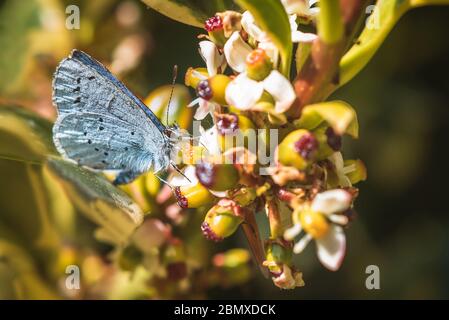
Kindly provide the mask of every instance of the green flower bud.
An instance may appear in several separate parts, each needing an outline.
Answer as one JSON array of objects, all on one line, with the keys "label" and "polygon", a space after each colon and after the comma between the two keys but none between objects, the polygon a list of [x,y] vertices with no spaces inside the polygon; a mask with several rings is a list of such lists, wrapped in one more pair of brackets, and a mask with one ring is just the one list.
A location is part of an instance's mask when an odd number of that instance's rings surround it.
[{"label": "green flower bud", "polygon": [[250,255],[248,251],[244,249],[236,248],[237,249],[232,249],[222,253],[216,254],[213,259],[214,266],[225,272],[219,274],[219,280],[222,284],[226,286],[242,284],[246,282],[251,276],[252,271],[249,263],[251,259]]},{"label": "green flower bud", "polygon": [[123,270],[128,271],[132,271],[142,262],[143,258],[143,254],[136,246],[132,245],[129,245],[123,249],[120,254],[118,260],[119,267]]},{"label": "green flower bud", "polygon": [[174,193],[178,203],[181,208],[198,208],[202,206],[212,202],[214,200],[214,196],[210,193],[206,187],[199,183],[196,184],[178,187],[174,188]]},{"label": "green flower bud", "polygon": [[223,199],[216,205],[210,209],[206,215],[205,219],[201,226],[202,231],[205,237],[210,240],[217,242],[222,240],[227,237],[233,234],[237,229],[239,225],[243,222],[243,218],[239,214],[241,207],[231,200]]},{"label": "green flower bud", "polygon": [[246,69],[248,77],[256,81],[260,81],[266,78],[270,73],[273,69],[273,65],[271,60],[263,49],[258,48],[254,50],[247,56],[246,61]]},{"label": "green flower bud", "polygon": [[344,161],[344,168],[349,168],[352,170],[348,170],[347,176],[352,184],[355,184],[361,181],[365,181],[367,178],[367,170],[365,164],[360,160],[348,160]]},{"label": "green flower bud", "polygon": [[196,165],[196,174],[201,184],[207,188],[216,191],[225,191],[234,188],[237,184],[240,178],[238,171],[233,164],[215,164],[208,162],[201,162]]},{"label": "green flower bud", "polygon": [[286,166],[292,166],[300,170],[306,169],[315,159],[319,145],[318,141],[313,134],[306,130],[302,129],[298,129],[287,135],[278,147],[278,152],[279,162]]},{"label": "green flower bud", "polygon": [[332,128],[326,125],[320,125],[319,127],[313,130],[313,133],[319,142],[319,146],[318,151],[316,157],[317,160],[323,160],[327,158],[335,152],[341,150],[341,136],[337,135]]}]

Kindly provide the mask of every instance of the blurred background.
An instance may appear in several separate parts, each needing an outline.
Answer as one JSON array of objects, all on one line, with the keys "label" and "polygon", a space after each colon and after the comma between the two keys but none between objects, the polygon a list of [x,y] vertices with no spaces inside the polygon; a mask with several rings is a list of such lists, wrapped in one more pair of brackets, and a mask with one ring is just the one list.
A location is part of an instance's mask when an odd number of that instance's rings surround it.
[{"label": "blurred background", "polygon": [[[446,37],[449,26],[449,7],[427,7],[407,13],[391,33],[372,61],[355,79],[332,96],[346,101],[357,109],[360,125],[360,140],[345,139],[345,158],[362,158],[368,169],[368,180],[359,185],[360,195],[356,203],[357,219],[348,232],[347,256],[340,270],[335,273],[327,271],[319,264],[312,245],[295,261],[304,274],[305,287],[290,291],[282,291],[273,286],[272,282],[262,277],[254,266],[251,279],[237,286],[208,288],[202,295],[190,297],[215,298],[295,299],[316,298],[410,299],[449,298],[449,199],[447,185],[449,181],[449,132],[449,42]],[[148,8],[140,1],[114,0],[83,1],[41,0],[13,1],[0,1],[0,104],[28,109],[52,121],[56,118],[51,101],[51,79],[58,62],[74,48],[82,49],[103,62],[139,96],[144,97],[158,86],[170,83],[173,64],[179,66],[179,84],[188,67],[203,66],[197,50],[197,36],[202,30],[175,22]],[[33,257],[37,274],[42,273],[35,286],[52,287],[45,284],[49,271],[41,271],[49,250],[32,241],[27,227],[33,214],[27,204],[28,183],[20,176],[21,172],[10,160],[0,160],[0,238],[10,235],[18,239],[27,255]],[[81,14],[81,27],[78,31],[65,29],[66,7],[73,4],[79,6]],[[367,265],[377,265],[380,269],[380,290],[367,290],[365,285]],[[243,235],[239,234],[210,249],[212,253],[246,245]],[[88,221],[82,221],[84,234],[71,234],[67,237],[90,238],[89,233],[93,228]],[[8,278],[5,261],[0,260],[0,298],[2,278]],[[93,245],[92,251],[107,252],[107,246]],[[91,239],[84,239],[78,243],[92,243]]]}]

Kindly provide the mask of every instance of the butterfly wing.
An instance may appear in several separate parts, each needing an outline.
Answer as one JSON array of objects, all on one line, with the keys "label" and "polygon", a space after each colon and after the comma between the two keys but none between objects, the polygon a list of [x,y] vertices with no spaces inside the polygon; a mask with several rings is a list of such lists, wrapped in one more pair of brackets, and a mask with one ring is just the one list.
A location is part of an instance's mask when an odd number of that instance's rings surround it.
[{"label": "butterfly wing", "polygon": [[74,50],[70,56],[61,62],[56,71],[53,82],[53,100],[58,110],[58,117],[53,129],[54,142],[59,152],[65,157],[76,161],[80,164],[96,169],[122,170],[142,173],[151,168],[155,171],[165,168],[169,164],[168,155],[171,147],[163,133],[165,128],[153,113],[101,64],[83,52]]}]

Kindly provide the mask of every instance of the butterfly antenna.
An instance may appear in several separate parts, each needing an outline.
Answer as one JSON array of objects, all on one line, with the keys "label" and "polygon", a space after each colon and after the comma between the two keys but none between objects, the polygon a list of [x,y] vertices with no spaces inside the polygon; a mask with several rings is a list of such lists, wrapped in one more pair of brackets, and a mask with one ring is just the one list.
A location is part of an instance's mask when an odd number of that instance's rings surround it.
[{"label": "butterfly antenna", "polygon": [[177,164],[175,164],[172,162],[170,163],[175,170],[185,178],[191,183],[192,181],[175,165]]},{"label": "butterfly antenna", "polygon": [[178,66],[176,65],[174,65],[173,70],[173,76],[172,81],[171,90],[167,107],[166,116],[166,123],[168,127],[169,116],[169,113],[170,105],[173,94],[176,81],[178,73]]}]

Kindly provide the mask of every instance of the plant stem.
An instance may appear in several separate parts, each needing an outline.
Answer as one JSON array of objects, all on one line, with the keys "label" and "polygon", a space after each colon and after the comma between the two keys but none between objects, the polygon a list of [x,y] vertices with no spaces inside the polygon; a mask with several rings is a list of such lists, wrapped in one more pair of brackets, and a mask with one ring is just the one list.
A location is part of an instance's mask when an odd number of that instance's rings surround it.
[{"label": "plant stem", "polygon": [[266,208],[270,226],[270,234],[272,239],[281,238],[283,237],[284,229],[283,231],[280,213],[278,209],[278,207],[274,199],[267,199],[266,202]]}]

